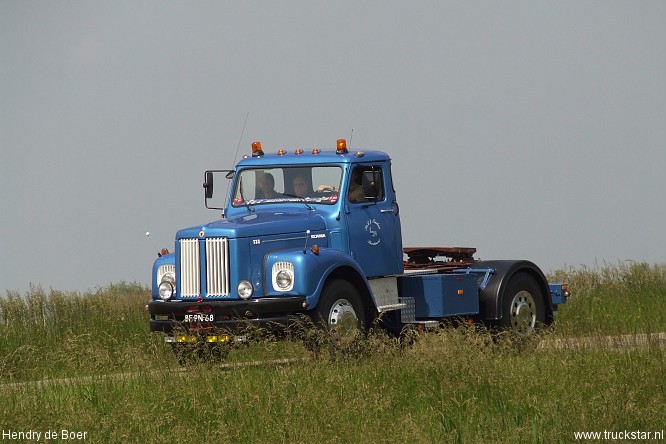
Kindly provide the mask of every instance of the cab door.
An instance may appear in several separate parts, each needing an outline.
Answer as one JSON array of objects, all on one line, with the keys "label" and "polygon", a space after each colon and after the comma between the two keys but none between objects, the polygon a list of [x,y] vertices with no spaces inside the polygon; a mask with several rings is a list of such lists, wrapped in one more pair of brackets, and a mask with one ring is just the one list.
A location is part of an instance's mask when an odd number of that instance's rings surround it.
[{"label": "cab door", "polygon": [[[349,252],[357,262],[367,277],[375,277],[399,274],[403,272],[402,259],[402,246],[398,208],[392,186],[388,179],[389,173],[383,164],[353,165],[344,195],[344,206],[347,219],[349,238]],[[363,178],[366,174],[366,187],[370,176],[374,177],[375,197],[367,199],[368,192],[363,192]]]}]

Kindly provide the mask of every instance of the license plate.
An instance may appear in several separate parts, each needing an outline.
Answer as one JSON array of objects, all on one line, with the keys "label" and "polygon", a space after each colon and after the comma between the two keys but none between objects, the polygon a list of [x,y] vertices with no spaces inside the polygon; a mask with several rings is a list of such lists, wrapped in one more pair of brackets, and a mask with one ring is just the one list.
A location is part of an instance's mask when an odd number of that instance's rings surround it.
[{"label": "license plate", "polygon": [[184,322],[188,323],[199,322],[213,322],[214,320],[214,314],[198,313],[194,314],[185,314],[184,317]]}]

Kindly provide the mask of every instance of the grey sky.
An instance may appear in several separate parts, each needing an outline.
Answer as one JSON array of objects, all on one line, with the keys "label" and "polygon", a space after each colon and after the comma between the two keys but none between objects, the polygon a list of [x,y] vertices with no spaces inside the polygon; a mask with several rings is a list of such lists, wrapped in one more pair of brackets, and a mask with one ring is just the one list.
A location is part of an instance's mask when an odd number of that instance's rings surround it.
[{"label": "grey sky", "polygon": [[633,260],[666,263],[666,1],[440,1],[424,2],[88,1],[0,1],[0,295],[5,289],[25,291],[30,283],[65,290],[87,290],[123,280],[149,284],[152,261],[160,247],[172,248],[175,230],[218,218],[218,213],[204,209],[201,185],[205,168],[231,168],[246,113],[250,113],[240,153],[249,152],[252,140],[260,140],[266,150],[329,147],[353,130],[352,148],[380,149],[391,154],[403,225],[404,245],[476,246],[480,259],[527,258],[549,271],[564,266]]}]

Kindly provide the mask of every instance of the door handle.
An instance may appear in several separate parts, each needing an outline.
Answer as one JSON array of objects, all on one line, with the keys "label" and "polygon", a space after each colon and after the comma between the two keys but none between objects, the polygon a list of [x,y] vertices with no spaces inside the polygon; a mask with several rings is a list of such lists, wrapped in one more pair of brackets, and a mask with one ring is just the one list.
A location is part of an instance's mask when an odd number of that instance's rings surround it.
[{"label": "door handle", "polygon": [[394,209],[381,209],[380,212],[383,213],[390,213],[394,212]]}]

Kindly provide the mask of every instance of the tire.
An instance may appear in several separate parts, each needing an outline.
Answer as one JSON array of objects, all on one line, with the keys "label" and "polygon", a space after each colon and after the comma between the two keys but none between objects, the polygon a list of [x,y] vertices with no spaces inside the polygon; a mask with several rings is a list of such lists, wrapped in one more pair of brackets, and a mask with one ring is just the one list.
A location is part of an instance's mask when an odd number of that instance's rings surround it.
[{"label": "tire", "polygon": [[503,327],[515,332],[518,336],[525,337],[532,335],[545,321],[544,295],[537,281],[533,276],[526,272],[518,272],[511,277],[502,295],[502,318],[500,322]]},{"label": "tire", "polygon": [[365,331],[365,317],[364,308],[358,291],[350,282],[343,280],[333,280],[325,286],[318,305],[315,310],[315,322],[329,330],[334,331],[341,335],[345,336]]}]

